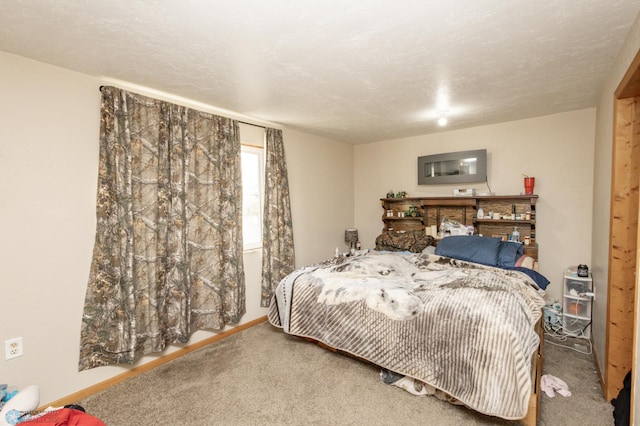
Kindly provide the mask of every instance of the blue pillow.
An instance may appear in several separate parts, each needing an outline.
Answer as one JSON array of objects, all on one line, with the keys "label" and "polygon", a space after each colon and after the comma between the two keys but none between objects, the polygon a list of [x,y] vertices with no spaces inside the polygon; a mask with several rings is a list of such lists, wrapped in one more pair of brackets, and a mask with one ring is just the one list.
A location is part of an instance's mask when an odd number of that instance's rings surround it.
[{"label": "blue pillow", "polygon": [[498,254],[497,266],[501,268],[509,268],[514,267],[518,259],[522,256],[524,251],[523,246],[521,243],[506,241],[500,241],[500,244]]},{"label": "blue pillow", "polygon": [[492,266],[498,266],[498,256],[501,240],[496,238],[492,238],[477,236],[450,236],[438,241],[435,251],[436,255]]},{"label": "blue pillow", "polygon": [[536,283],[542,290],[546,290],[547,287],[551,282],[543,275],[534,270],[528,268],[520,267],[512,267],[505,269],[516,270],[522,272],[526,274],[536,282]]}]

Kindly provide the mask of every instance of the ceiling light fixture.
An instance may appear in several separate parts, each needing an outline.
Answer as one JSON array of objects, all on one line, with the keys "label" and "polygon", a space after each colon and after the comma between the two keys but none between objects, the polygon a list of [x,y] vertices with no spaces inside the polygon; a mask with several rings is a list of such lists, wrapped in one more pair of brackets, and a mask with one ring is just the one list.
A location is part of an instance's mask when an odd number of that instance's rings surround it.
[{"label": "ceiling light fixture", "polygon": [[445,126],[448,124],[448,120],[446,116],[447,112],[448,111],[440,111],[439,115],[438,124],[440,126]]}]

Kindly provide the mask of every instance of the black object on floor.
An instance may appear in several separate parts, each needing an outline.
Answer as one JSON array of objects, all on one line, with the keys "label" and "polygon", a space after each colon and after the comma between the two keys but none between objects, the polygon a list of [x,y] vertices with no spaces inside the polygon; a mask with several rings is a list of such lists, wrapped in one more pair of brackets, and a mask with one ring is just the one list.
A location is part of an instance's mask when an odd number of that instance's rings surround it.
[{"label": "black object on floor", "polygon": [[630,422],[630,405],[631,383],[631,371],[629,371],[623,381],[623,387],[620,391],[617,397],[612,400],[611,403],[614,407],[613,415],[615,424],[615,426],[628,426]]}]

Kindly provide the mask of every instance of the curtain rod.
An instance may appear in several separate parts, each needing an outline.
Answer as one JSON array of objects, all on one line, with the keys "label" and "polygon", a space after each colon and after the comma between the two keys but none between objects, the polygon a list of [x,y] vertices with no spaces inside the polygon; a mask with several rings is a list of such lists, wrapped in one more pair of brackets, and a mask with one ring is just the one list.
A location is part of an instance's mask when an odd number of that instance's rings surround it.
[{"label": "curtain rod", "polygon": [[267,128],[264,126],[259,125],[238,120],[238,122],[244,124],[252,126],[259,127],[265,129]]},{"label": "curtain rod", "polygon": [[[259,127],[265,129],[267,128],[264,126],[259,125],[243,121],[239,120],[238,121],[238,122],[244,124],[256,127]],[[101,85],[100,87],[99,85],[99,91],[102,92],[102,91],[105,86]]]}]

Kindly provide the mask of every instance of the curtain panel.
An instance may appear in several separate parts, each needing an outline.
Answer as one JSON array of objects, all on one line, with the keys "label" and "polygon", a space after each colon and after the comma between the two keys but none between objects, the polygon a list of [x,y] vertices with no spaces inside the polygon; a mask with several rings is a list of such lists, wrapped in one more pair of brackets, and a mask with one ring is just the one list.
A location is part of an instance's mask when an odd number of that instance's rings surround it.
[{"label": "curtain panel", "polygon": [[261,307],[268,307],[274,290],[280,280],[293,271],[295,263],[294,252],[293,231],[287,170],[283,140],[282,131],[278,129],[266,128],[265,198],[263,220],[262,278]]},{"label": "curtain panel", "polygon": [[164,350],[170,343],[186,343],[193,332],[199,329],[223,329],[227,323],[237,323],[245,312],[245,291],[242,234],[242,198],[239,130],[237,121],[146,97],[112,87],[102,87],[96,235],[82,322],[79,370],[117,363],[133,363],[145,354]]}]

